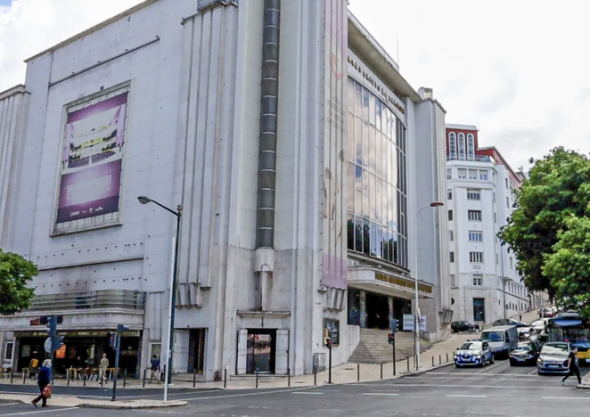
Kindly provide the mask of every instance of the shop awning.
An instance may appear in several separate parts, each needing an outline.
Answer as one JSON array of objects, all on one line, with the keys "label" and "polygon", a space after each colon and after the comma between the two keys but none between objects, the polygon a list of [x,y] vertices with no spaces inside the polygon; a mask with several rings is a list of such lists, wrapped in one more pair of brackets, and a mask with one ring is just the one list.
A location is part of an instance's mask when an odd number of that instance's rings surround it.
[{"label": "shop awning", "polygon": [[[362,266],[360,267],[350,267],[348,271],[348,281],[349,287],[368,291],[380,294],[407,299],[413,299],[415,295],[415,281],[407,278],[388,273],[380,269]],[[433,298],[434,289],[433,285],[422,282],[418,282],[419,298]]]}]

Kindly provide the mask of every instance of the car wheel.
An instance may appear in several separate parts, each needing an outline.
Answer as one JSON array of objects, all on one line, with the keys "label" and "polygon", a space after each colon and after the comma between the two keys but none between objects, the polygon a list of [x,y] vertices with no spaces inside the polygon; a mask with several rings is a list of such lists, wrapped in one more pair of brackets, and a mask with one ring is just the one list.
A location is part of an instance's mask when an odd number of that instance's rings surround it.
[{"label": "car wheel", "polygon": [[516,362],[512,360],[510,360],[510,366],[516,366]]}]

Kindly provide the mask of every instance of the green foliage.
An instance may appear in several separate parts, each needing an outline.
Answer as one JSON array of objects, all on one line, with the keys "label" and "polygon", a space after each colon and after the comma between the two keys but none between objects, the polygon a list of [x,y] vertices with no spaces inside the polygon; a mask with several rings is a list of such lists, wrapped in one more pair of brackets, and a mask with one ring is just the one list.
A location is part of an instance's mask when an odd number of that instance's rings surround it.
[{"label": "green foliage", "polygon": [[34,289],[27,286],[38,273],[37,267],[31,262],[16,254],[10,253],[6,253],[0,250],[0,315],[11,315],[29,307],[30,302],[34,295]]},{"label": "green foliage", "polygon": [[565,306],[581,306],[583,315],[590,316],[590,270],[590,218],[572,216],[564,220],[566,229],[558,234],[558,241],[553,247],[553,253],[543,255],[545,263],[543,269],[544,275],[551,280],[551,284],[556,291],[556,297]]},{"label": "green foliage", "polygon": [[554,251],[554,247],[560,240],[571,224],[572,216],[583,218],[589,214],[590,194],[590,160],[584,155],[559,147],[554,149],[541,160],[536,161],[530,173],[530,177],[516,192],[516,209],[498,236],[512,247],[517,259],[519,272],[524,276],[525,283],[530,290],[547,290],[553,299],[560,287],[558,278],[551,271],[557,270],[555,265],[545,272],[545,264]]}]

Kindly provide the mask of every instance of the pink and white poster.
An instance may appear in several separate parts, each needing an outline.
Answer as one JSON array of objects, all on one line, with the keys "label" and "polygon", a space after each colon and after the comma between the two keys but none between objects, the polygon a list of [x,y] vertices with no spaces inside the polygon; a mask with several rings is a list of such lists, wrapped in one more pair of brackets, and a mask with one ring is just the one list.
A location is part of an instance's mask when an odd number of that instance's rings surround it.
[{"label": "pink and white poster", "polygon": [[124,88],[98,97],[68,109],[64,133],[56,224],[56,232],[64,232],[105,226],[118,222],[122,167],[125,141],[128,95],[128,89]]}]

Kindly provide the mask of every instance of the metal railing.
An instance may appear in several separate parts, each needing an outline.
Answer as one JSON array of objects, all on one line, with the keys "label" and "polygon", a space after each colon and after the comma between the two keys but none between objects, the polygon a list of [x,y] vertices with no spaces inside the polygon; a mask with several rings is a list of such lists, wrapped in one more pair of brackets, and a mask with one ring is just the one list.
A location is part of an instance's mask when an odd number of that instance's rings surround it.
[{"label": "metal railing", "polygon": [[113,308],[137,310],[145,310],[146,292],[119,290],[100,290],[95,291],[42,295],[39,295],[34,298],[28,311],[68,310],[91,309],[100,309]]},{"label": "metal railing", "polygon": [[495,162],[494,158],[490,156],[480,155],[475,155],[475,157],[468,157],[466,156],[460,157],[456,155],[455,156],[447,155],[447,161],[459,161],[472,162],[476,162],[495,163]]}]

